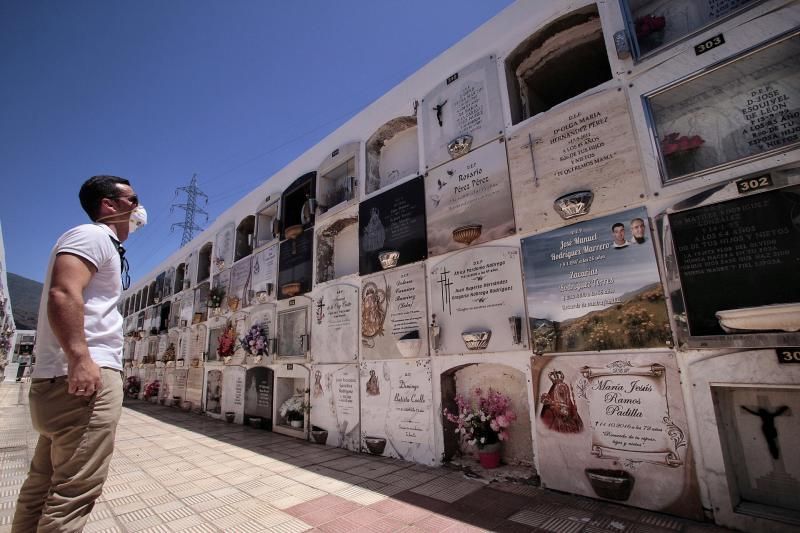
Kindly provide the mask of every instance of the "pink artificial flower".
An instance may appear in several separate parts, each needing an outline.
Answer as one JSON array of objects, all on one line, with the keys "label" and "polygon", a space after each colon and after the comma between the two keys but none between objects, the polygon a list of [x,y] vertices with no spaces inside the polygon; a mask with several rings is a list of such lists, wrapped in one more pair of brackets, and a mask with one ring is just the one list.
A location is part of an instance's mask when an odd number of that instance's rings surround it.
[{"label": "pink artificial flower", "polygon": [[[505,415],[501,415],[497,417],[495,426],[496,425],[499,427],[505,428],[509,426],[509,422]],[[498,428],[493,427],[492,429],[498,432]]]},{"label": "pink artificial flower", "polygon": [[508,434],[506,431],[501,431],[498,435],[498,437],[500,441],[504,441],[508,440],[509,435]]},{"label": "pink artificial flower", "polygon": [[490,422],[490,426],[493,431],[498,432],[500,429],[500,424],[499,419],[497,420],[493,420]]}]

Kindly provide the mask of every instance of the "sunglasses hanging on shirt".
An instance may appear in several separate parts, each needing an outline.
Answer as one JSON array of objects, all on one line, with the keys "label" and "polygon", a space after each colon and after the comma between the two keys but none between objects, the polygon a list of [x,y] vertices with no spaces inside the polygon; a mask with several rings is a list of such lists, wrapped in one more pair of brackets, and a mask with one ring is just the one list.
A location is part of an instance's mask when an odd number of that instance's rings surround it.
[{"label": "sunglasses hanging on shirt", "polygon": [[116,248],[118,252],[120,257],[121,269],[121,278],[122,286],[123,290],[127,290],[130,286],[131,281],[129,273],[129,263],[125,256],[126,251],[120,242],[110,237]]}]

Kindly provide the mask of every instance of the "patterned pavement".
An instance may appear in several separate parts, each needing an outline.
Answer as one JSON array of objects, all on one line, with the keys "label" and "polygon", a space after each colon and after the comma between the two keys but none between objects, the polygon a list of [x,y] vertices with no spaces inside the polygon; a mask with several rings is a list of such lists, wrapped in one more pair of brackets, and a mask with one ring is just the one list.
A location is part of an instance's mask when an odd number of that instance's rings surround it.
[{"label": "patterned pavement", "polygon": [[[728,530],[665,515],[512,483],[483,483],[446,468],[435,468],[326,447],[145,402],[126,400],[108,481],[85,529],[85,533],[146,532],[284,532],[319,531],[328,533],[351,532],[402,532],[544,531],[560,533],[715,533]],[[29,424],[26,383],[2,382],[0,390],[0,533],[9,533],[17,492],[24,479],[37,436]]]}]

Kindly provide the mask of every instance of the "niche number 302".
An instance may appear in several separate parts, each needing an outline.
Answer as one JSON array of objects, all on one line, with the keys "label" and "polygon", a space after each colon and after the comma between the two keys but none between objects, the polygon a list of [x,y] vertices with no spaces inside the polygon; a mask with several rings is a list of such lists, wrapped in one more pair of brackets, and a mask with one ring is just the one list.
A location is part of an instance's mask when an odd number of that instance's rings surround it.
[{"label": "niche number 302", "polygon": [[770,174],[761,176],[747,178],[736,181],[737,190],[741,194],[772,186],[773,185]]},{"label": "niche number 302", "polygon": [[786,364],[795,363],[800,364],[800,347],[791,347],[789,348],[782,348],[776,349],[777,354],[779,363]]}]

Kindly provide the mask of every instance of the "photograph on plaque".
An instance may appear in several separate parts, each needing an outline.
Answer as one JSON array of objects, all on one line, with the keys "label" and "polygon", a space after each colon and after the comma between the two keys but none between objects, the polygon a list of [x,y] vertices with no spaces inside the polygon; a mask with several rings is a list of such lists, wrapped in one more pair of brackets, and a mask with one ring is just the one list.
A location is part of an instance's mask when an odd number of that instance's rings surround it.
[{"label": "photograph on plaque", "polygon": [[535,426],[540,479],[548,488],[589,497],[608,499],[629,505],[678,515],[697,520],[703,516],[691,450],[686,411],[681,390],[679,369],[673,353],[649,354],[611,354],[577,355],[531,358],[536,421]]},{"label": "photograph on plaque", "polygon": [[795,185],[668,214],[673,250],[665,251],[668,266],[672,257],[678,270],[689,334],[693,337],[766,333],[771,332],[783,333],[800,331],[800,277],[797,272],[800,261],[800,186]]},{"label": "photograph on plaque", "polygon": [[352,274],[358,273],[358,250],[359,244],[358,227],[358,209],[354,206],[337,214],[323,223],[318,223],[314,229],[316,250],[315,279],[316,284],[324,283]]},{"label": "photograph on plaque", "polygon": [[429,320],[433,331],[434,350],[437,355],[461,353],[473,353],[528,350],[527,333],[524,323],[526,314],[520,260],[520,252],[517,247],[497,246],[483,246],[457,252],[434,264],[429,262],[429,280],[431,299]]},{"label": "photograph on plaque", "polygon": [[277,357],[296,357],[305,358],[308,347],[308,326],[307,321],[308,307],[305,306],[297,308],[291,308],[278,312],[277,321]]},{"label": "photograph on plaque", "polygon": [[425,178],[425,195],[428,255],[432,256],[505,237],[515,233],[515,227],[505,143],[496,141],[429,172]]},{"label": "photograph on plaque", "polygon": [[246,369],[242,366],[228,366],[224,369],[223,376],[223,382],[221,402],[221,409],[223,413],[234,412],[234,422],[240,425],[243,421],[245,394],[245,375]]},{"label": "photograph on plaque", "polygon": [[213,273],[218,273],[226,268],[230,268],[233,263],[234,255],[234,249],[235,227],[234,223],[230,222],[216,233],[213,249]]},{"label": "photograph on plaque", "polygon": [[221,414],[221,404],[223,380],[222,379],[222,371],[217,369],[213,369],[206,372],[205,403],[205,411],[208,413],[217,414]]},{"label": "photograph on plaque", "polygon": [[361,279],[361,297],[360,318],[361,334],[361,358],[370,360],[379,359],[428,357],[427,301],[426,294],[424,265],[419,264],[396,270],[390,270]]},{"label": "photograph on plaque", "polygon": [[[244,412],[245,422],[253,426],[267,429],[271,428],[273,412],[272,408],[274,379],[274,373],[272,369],[261,367],[248,368],[245,377],[245,389]],[[260,419],[258,423],[254,423],[253,419]]]},{"label": "photograph on plaque", "polygon": [[635,41],[640,56],[674,42],[711,24],[718,20],[731,14],[744,7],[757,4],[759,0],[624,0],[623,4],[627,11],[630,36],[635,36]]},{"label": "photograph on plaque", "polygon": [[637,208],[571,225],[523,239],[522,249],[532,347],[535,353],[664,347],[672,338],[662,284],[660,280],[646,209]]},{"label": "photograph on plaque", "polygon": [[432,169],[445,162],[463,155],[472,149],[479,147],[501,135],[504,128],[496,60],[495,56],[487,56],[451,74],[425,96],[419,105],[418,112],[422,125],[424,144],[423,148],[426,168]]},{"label": "photograph on plaque", "polygon": [[518,232],[537,231],[562,226],[565,220],[589,214],[602,214],[617,211],[641,202],[640,195],[645,192],[637,146],[634,137],[626,93],[611,89],[590,95],[538,115],[525,126],[517,130],[507,141],[509,168]]},{"label": "photograph on plaque", "polygon": [[438,459],[435,452],[434,437],[431,363],[429,359],[418,359],[413,361],[361,361],[360,366],[360,381],[362,389],[361,416],[361,446],[363,450],[374,455],[380,455],[425,464],[435,464]]},{"label": "photograph on plaque", "polygon": [[313,269],[313,248],[314,234],[313,229],[307,229],[294,238],[286,240],[280,243],[278,278],[278,299],[284,299],[293,297],[299,294],[303,294],[311,290]]},{"label": "photograph on plaque", "polygon": [[359,290],[357,286],[349,283],[335,283],[316,288],[312,300],[312,320],[313,342],[311,346],[311,360],[317,363],[352,363],[356,361],[358,356],[358,324]]},{"label": "photograph on plaque", "polygon": [[427,240],[425,216],[425,185],[422,177],[418,177],[360,203],[359,208],[359,240],[360,248],[359,273],[363,275],[420,261],[427,257]]},{"label": "photograph on plaque", "polygon": [[272,245],[254,254],[252,258],[251,273],[251,285],[255,300],[253,303],[263,303],[275,299],[276,294],[277,268],[278,262],[277,258],[278,250],[278,245]]},{"label": "photograph on plaque", "polygon": [[675,85],[646,96],[645,101],[651,115],[663,169],[665,182],[748,158],[784,151],[800,145],[800,34],[795,33],[755,51],[729,61],[719,67]]},{"label": "photograph on plaque", "polygon": [[340,365],[322,364],[312,365],[311,370],[312,381],[310,394],[311,408],[311,441],[320,444],[326,444],[359,452],[361,437],[359,398],[359,368],[356,363]]},{"label": "photograph on plaque", "polygon": [[251,257],[247,257],[238,261],[231,270],[230,288],[226,297],[229,309],[234,312],[244,307],[251,305],[250,293],[251,285]]}]

